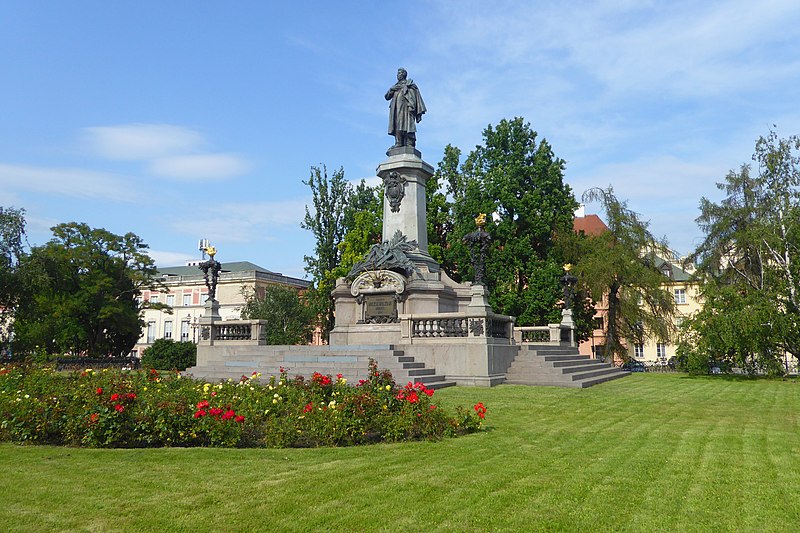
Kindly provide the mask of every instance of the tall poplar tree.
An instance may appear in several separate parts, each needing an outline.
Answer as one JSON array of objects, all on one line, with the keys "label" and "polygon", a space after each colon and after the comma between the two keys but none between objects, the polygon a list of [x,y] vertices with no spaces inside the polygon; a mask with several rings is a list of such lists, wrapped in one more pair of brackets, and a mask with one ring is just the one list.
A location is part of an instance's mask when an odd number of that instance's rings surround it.
[{"label": "tall poplar tree", "polygon": [[322,333],[325,338],[334,324],[334,308],[331,293],[335,283],[334,272],[341,262],[341,244],[346,233],[345,217],[352,194],[352,187],[345,179],[343,167],[338,168],[329,178],[327,168],[323,165],[322,169],[312,166],[309,179],[302,182],[311,188],[313,207],[306,206],[304,219],[301,223],[302,228],[311,231],[315,239],[314,255],[304,257],[306,264],[305,271],[312,276],[313,286],[308,293],[308,298],[321,320]]}]

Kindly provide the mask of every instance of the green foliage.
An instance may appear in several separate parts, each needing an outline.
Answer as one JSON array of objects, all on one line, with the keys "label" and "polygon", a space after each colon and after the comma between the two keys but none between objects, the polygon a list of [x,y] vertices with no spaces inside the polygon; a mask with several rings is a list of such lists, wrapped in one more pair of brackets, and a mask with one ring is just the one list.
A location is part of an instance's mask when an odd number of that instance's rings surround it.
[{"label": "green foliage", "polygon": [[310,211],[308,205],[301,227],[312,232],[315,239],[314,256],[305,256],[306,270],[312,277],[313,285],[307,296],[307,300],[321,321],[323,337],[327,335],[334,324],[332,291],[337,278],[346,274],[349,269],[368,249],[371,244],[380,240],[381,228],[382,199],[376,193],[376,188],[368,187],[364,180],[354,189],[344,176],[342,167],[329,178],[324,165],[321,169],[312,166],[309,180],[302,182],[311,188],[313,207]]},{"label": "green foliage", "polygon": [[141,334],[140,308],[137,299],[143,288],[157,289],[159,285],[155,278],[156,269],[152,259],[146,253],[147,246],[132,232],[120,237],[103,229],[93,229],[85,224],[69,223],[52,227],[54,236],[47,244],[32,248],[30,254],[23,257],[19,265],[22,278],[21,289],[23,294],[15,311],[14,332],[15,353],[31,353],[41,348],[48,354],[70,353],[92,356],[128,354]]},{"label": "green foliage", "polygon": [[696,220],[706,236],[694,254],[703,283],[704,309],[690,324],[680,348],[686,359],[722,358],[750,372],[780,372],[780,357],[785,351],[800,358],[800,264],[797,259],[800,241],[800,137],[779,138],[773,130],[766,136],[758,139],[753,158],[759,172],[753,176],[749,164],[728,173],[724,183],[716,184],[727,196],[717,204],[703,197],[700,203],[701,216]]},{"label": "green foliage", "polygon": [[261,319],[266,320],[265,328],[267,344],[280,345],[308,344],[313,329],[316,317],[314,309],[301,298],[298,291],[288,287],[273,285],[265,288],[261,291],[245,294],[245,304],[242,308],[241,315],[243,319]]},{"label": "green foliage", "polygon": [[666,279],[658,268],[660,262],[672,259],[672,254],[665,242],[659,242],[648,230],[648,223],[641,220],[637,214],[629,209],[626,202],[618,200],[610,187],[606,189],[592,188],[583,195],[584,202],[598,201],[603,207],[608,231],[598,236],[585,236],[576,240],[579,258],[574,273],[596,301],[605,295],[608,304],[606,340],[606,354],[627,359],[627,349],[623,342],[642,343],[645,336],[656,338],[663,342],[668,341],[673,334],[672,317],[675,311],[674,297],[664,286]]},{"label": "green foliage", "polygon": [[540,324],[558,319],[557,302],[562,294],[558,280],[561,274],[562,258],[555,246],[555,237],[559,234],[572,231],[573,212],[577,205],[570,188],[563,180],[564,161],[556,157],[546,140],[538,141],[536,132],[520,118],[501,121],[496,127],[488,126],[483,135],[485,144],[476,147],[459,168],[460,151],[450,146],[446,147],[444,158],[438,167],[433,188],[440,184],[446,185],[446,193],[452,200],[449,205],[444,195],[429,190],[429,238],[437,258],[451,277],[458,281],[470,279],[473,275],[469,250],[462,240],[465,235],[475,230],[474,218],[481,213],[494,214],[486,229],[493,239],[486,263],[487,283],[490,289],[490,302],[496,312],[516,316],[520,325]]},{"label": "green foliage", "polygon": [[387,371],[379,371],[373,361],[370,366],[370,378],[352,387],[341,374],[335,377],[315,373],[308,381],[299,376],[292,380],[285,372],[262,382],[257,372],[236,382],[204,383],[185,378],[175,373],[161,374],[155,370],[138,372],[109,370],[97,372],[90,369],[66,375],[44,368],[11,366],[0,369],[0,440],[22,443],[101,447],[210,446],[237,447],[284,447],[345,446],[384,441],[435,439],[479,431],[485,414],[483,404],[476,406],[474,415],[462,410],[454,417],[431,402],[433,392],[420,383],[398,388]]},{"label": "green foliage", "polygon": [[344,219],[345,226],[347,231],[340,245],[341,255],[341,261],[331,275],[334,282],[336,278],[346,276],[355,264],[367,254],[372,245],[381,243],[382,233],[383,192],[381,187],[368,187],[363,179],[353,192],[349,200]]},{"label": "green foliage", "polygon": [[6,323],[13,318],[13,312],[22,293],[21,288],[21,275],[18,268],[19,261],[23,256],[23,243],[25,236],[25,222],[23,209],[8,208],[0,207],[0,347],[5,346],[9,340],[10,329]]},{"label": "green foliage", "polygon": [[142,353],[142,365],[146,367],[161,370],[177,370],[182,371],[189,367],[196,365],[196,344],[186,341],[177,342],[172,339],[156,339],[153,344],[145,349]]}]

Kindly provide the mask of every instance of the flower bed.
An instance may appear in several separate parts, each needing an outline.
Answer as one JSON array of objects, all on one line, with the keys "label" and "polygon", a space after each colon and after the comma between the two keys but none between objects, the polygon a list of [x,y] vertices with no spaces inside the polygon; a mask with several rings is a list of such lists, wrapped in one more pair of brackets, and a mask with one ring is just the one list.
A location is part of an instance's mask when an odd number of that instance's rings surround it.
[{"label": "flower bed", "polygon": [[67,375],[42,367],[5,367],[0,370],[0,440],[13,442],[98,447],[222,446],[227,447],[291,447],[346,446],[388,441],[434,439],[474,432],[481,429],[486,410],[482,403],[476,405],[473,412],[460,407],[451,415],[432,402],[433,392],[420,383],[397,387],[388,371],[379,371],[375,362],[370,362],[370,378],[352,386],[341,376],[315,374],[309,379],[289,379],[285,371],[262,382],[260,374],[244,376],[237,382],[206,383],[186,378],[174,373],[160,373],[156,371],[85,370]]}]

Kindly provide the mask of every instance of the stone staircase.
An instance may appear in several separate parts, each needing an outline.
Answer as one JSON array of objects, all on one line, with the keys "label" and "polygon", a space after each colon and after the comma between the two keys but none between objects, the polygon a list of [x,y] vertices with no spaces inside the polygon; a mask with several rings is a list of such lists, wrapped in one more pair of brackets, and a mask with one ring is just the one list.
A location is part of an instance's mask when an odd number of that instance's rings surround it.
[{"label": "stone staircase", "polygon": [[281,367],[287,369],[290,377],[301,375],[308,378],[315,372],[333,375],[341,373],[350,383],[355,384],[361,379],[368,379],[368,366],[370,358],[377,360],[379,369],[389,369],[399,387],[409,382],[423,382],[428,389],[438,389],[455,385],[454,381],[447,381],[444,375],[437,374],[435,369],[426,367],[425,363],[417,361],[392,345],[365,345],[363,346],[273,346],[255,347],[252,354],[241,354],[218,357],[207,361],[202,365],[187,369],[186,374],[194,378],[209,381],[217,381],[230,379],[237,381],[243,376],[250,376],[254,372],[261,372],[263,381],[268,380],[270,376],[279,376]]},{"label": "stone staircase", "polygon": [[604,363],[579,354],[577,348],[565,346],[557,346],[541,344],[526,344],[521,346],[518,354],[508,370],[505,383],[510,384],[537,385],[584,388],[607,381],[628,376],[629,372],[621,371],[609,363]]}]

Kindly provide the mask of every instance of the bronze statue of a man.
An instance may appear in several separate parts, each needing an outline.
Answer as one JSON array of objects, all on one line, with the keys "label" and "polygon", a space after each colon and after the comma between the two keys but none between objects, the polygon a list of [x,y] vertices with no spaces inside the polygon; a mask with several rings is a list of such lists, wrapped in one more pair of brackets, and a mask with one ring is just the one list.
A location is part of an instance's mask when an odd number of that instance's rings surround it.
[{"label": "bronze statue of a man", "polygon": [[385,99],[389,101],[389,119],[388,134],[395,137],[395,147],[410,146],[414,147],[416,142],[416,124],[422,120],[422,115],[427,111],[418,88],[413,80],[407,79],[407,71],[403,68],[398,68],[397,81],[386,93]]}]

